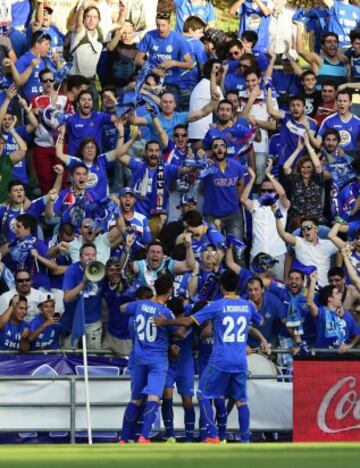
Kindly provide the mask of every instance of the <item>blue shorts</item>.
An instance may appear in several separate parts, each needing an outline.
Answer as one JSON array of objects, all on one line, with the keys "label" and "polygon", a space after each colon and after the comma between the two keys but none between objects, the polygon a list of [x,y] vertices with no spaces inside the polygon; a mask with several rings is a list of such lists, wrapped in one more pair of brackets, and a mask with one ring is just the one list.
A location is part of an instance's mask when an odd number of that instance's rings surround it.
[{"label": "blue shorts", "polygon": [[134,364],[131,370],[131,375],[132,379],[131,384],[131,400],[137,400],[142,399],[144,395],[155,395],[161,398],[164,390],[168,366],[163,363],[156,363],[144,365]]},{"label": "blue shorts", "polygon": [[192,358],[179,363],[176,362],[170,363],[166,379],[165,388],[173,388],[175,382],[176,383],[177,391],[181,396],[188,397],[192,397],[194,394],[194,362]]},{"label": "blue shorts", "polygon": [[246,384],[247,386],[247,371],[245,370],[235,373],[225,372],[208,365],[205,370],[204,370],[200,379],[197,393],[197,397],[209,399],[219,398],[225,395],[229,396],[236,401],[247,401]]}]

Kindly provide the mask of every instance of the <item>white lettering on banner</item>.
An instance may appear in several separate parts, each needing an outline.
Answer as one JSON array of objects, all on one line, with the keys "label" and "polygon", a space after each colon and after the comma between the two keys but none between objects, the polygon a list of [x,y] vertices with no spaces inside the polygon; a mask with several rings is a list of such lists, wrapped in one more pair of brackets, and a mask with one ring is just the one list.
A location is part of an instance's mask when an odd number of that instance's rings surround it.
[{"label": "white lettering on banner", "polygon": [[320,404],[317,419],[318,426],[323,432],[330,433],[338,433],[360,428],[360,423],[355,425],[349,425],[338,429],[334,429],[328,426],[326,422],[329,416],[329,408],[332,402],[340,391],[348,384],[349,391],[342,396],[336,407],[333,417],[339,421],[344,420],[351,412],[354,419],[360,421],[360,400],[359,396],[355,390],[353,390],[357,383],[356,378],[351,375],[340,380],[328,390]]}]

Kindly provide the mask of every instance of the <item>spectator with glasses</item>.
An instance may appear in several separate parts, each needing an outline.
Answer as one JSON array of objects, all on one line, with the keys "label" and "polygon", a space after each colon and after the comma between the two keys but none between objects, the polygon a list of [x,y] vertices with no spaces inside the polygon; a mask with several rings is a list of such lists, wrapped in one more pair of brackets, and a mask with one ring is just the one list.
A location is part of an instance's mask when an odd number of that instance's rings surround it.
[{"label": "spectator with glasses", "polygon": [[43,293],[39,290],[32,287],[32,278],[30,273],[26,270],[18,270],[15,274],[15,288],[11,289],[0,296],[0,315],[2,315],[8,307],[11,300],[15,295],[20,295],[25,297],[27,301],[28,311],[25,319],[28,323],[39,313],[38,305],[43,297]]},{"label": "spectator with glasses", "polygon": [[36,174],[42,194],[46,193],[52,188],[54,176],[53,167],[57,164],[55,150],[55,142],[58,135],[58,130],[59,122],[55,116],[55,112],[59,112],[70,114],[74,114],[74,107],[66,95],[60,94],[56,88],[56,82],[53,71],[48,68],[46,68],[39,73],[39,77],[43,92],[32,98],[31,103],[34,113],[38,115],[40,121],[38,126],[35,131],[34,146],[32,155]]},{"label": "spectator with glasses", "polygon": [[296,259],[304,265],[309,266],[316,266],[318,275],[317,277],[319,288],[328,284],[328,273],[331,263],[331,258],[337,251],[336,246],[329,240],[319,238],[319,223],[317,218],[310,216],[304,216],[301,220],[301,236],[296,236],[286,232],[281,218],[277,215],[276,207],[272,207],[275,214],[277,231],[280,237],[288,244],[294,247]]}]

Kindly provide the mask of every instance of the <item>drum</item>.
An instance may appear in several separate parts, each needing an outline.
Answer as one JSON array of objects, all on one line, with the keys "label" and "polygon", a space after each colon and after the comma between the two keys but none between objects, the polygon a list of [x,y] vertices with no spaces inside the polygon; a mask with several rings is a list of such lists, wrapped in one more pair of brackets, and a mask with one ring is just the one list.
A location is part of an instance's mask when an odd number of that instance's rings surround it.
[{"label": "drum", "polygon": [[248,372],[251,377],[256,376],[277,377],[279,373],[277,366],[271,361],[269,357],[264,354],[260,353],[253,353],[248,355],[247,354],[248,368]]}]

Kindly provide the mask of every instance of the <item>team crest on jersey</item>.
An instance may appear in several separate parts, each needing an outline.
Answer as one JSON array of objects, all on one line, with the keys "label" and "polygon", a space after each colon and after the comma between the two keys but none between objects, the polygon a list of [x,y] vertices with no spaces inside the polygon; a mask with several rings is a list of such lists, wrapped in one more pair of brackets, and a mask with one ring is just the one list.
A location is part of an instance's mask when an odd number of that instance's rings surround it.
[{"label": "team crest on jersey", "polygon": [[153,45],[152,48],[153,51],[158,51],[159,50],[159,46],[155,45]]},{"label": "team crest on jersey", "polygon": [[86,185],[87,188],[93,188],[97,185],[98,181],[98,177],[97,174],[93,173],[94,172],[89,172],[88,179]]},{"label": "team crest on jersey", "polygon": [[248,19],[248,25],[250,29],[258,29],[260,25],[260,16],[256,14],[251,14]]},{"label": "team crest on jersey", "polygon": [[343,146],[348,145],[351,141],[351,137],[350,133],[346,130],[341,130],[339,131],[341,140],[340,145]]},{"label": "team crest on jersey", "polygon": [[166,48],[166,52],[167,52],[171,53],[173,50],[173,49],[172,45],[168,45]]},{"label": "team crest on jersey", "polygon": [[10,227],[11,232],[16,233],[16,217],[12,218],[9,224],[9,229]]}]

